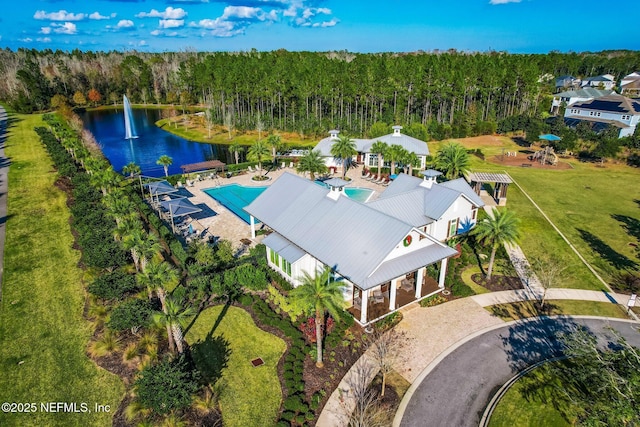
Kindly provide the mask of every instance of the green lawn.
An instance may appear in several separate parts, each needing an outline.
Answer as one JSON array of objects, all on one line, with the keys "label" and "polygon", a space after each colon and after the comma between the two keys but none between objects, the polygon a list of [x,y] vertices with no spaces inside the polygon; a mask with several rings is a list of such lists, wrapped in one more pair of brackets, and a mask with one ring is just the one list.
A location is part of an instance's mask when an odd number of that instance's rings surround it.
[{"label": "green lawn", "polygon": [[[83,318],[85,293],[82,281],[82,271],[76,267],[81,254],[72,249],[73,241],[69,225],[69,211],[66,205],[66,195],[53,186],[56,176],[52,169],[51,162],[32,128],[43,124],[40,116],[14,116],[15,123],[10,126],[6,152],[12,163],[9,174],[8,217],[6,224],[6,238],[3,291],[0,313],[0,402],[33,402],[37,404],[37,413],[21,414],[0,413],[0,425],[5,426],[101,426],[110,425],[112,417],[124,394],[124,387],[119,378],[99,368],[84,354],[92,331],[90,323]],[[88,403],[90,410],[97,404],[110,405],[111,413],[44,413],[40,407],[40,402]]]},{"label": "green lawn", "polygon": [[[610,161],[603,166],[564,159],[560,161],[570,163],[573,168],[561,170],[512,167],[480,160],[477,156],[471,155],[471,170],[486,171],[507,171],[540,207],[569,240],[605,280],[610,281],[616,273],[628,268],[636,268],[638,260],[633,244],[640,244],[640,188],[636,184],[640,178],[640,170]],[[558,287],[602,290],[603,286],[515,185],[510,185],[508,192],[507,207],[515,211],[522,222],[522,237],[520,244],[526,255],[533,258],[545,254],[560,259],[567,267],[564,280]],[[504,149],[508,151],[522,151],[509,137],[491,137],[486,140],[475,138],[456,140],[469,149],[481,148],[488,161]],[[434,154],[438,147],[450,141],[429,144]]]},{"label": "green lawn", "polygon": [[526,398],[524,393],[525,383],[528,377],[541,376],[540,368],[533,370],[515,383],[507,392],[498,403],[489,421],[489,427],[511,427],[515,426],[522,427],[568,427],[573,425],[563,418],[560,412],[554,407],[552,402],[546,403],[538,396],[531,396]]},{"label": "green lawn", "polygon": [[[230,427],[252,426],[256,427],[273,425],[277,417],[282,397],[280,385],[277,374],[277,365],[286,348],[285,341],[260,329],[255,325],[250,315],[244,310],[234,307],[229,307],[227,312],[219,319],[224,306],[216,306],[203,311],[185,337],[192,347],[199,341],[204,341],[209,333],[216,337],[223,337],[228,343],[229,355],[228,366],[222,371],[220,405],[225,426]],[[265,364],[258,367],[252,367],[251,360],[261,356]]]}]

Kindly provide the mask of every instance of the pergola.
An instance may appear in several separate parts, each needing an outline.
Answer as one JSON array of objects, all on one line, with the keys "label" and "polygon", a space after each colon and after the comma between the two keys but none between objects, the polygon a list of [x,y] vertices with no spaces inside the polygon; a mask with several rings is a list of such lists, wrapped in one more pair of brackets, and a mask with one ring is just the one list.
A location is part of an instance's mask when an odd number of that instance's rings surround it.
[{"label": "pergola", "polygon": [[197,172],[201,172],[215,169],[216,170],[220,170],[224,171],[226,164],[218,160],[212,160],[208,161],[190,164],[180,165],[184,175],[185,174]]},{"label": "pergola", "polygon": [[500,206],[506,205],[508,185],[513,182],[509,175],[505,174],[484,172],[471,172],[467,174],[467,179],[470,183],[476,193],[479,195],[482,189],[484,183],[490,183],[494,184],[494,188],[492,196]]},{"label": "pergola", "polygon": [[161,202],[160,205],[169,212],[171,219],[172,231],[175,233],[174,217],[179,217],[203,211],[196,206],[189,200],[186,198],[177,198]]}]

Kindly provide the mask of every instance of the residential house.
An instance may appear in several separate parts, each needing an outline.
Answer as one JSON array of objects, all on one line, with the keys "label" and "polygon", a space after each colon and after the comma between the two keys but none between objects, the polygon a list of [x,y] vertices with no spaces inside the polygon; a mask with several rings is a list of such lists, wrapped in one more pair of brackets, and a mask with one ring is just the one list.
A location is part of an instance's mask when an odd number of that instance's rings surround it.
[{"label": "residential house", "polygon": [[[393,126],[393,133],[371,139],[352,139],[356,146],[357,154],[354,156],[353,161],[364,164],[369,167],[373,167],[377,166],[378,158],[378,154],[370,152],[372,145],[377,141],[383,142],[390,146],[393,145],[400,145],[408,151],[416,154],[420,161],[419,169],[424,169],[426,165],[426,158],[430,153],[426,142],[401,133],[402,126]],[[331,153],[332,145],[338,140],[339,130],[329,130],[330,136],[321,140],[314,148],[314,150],[319,150],[325,161],[328,168],[339,169],[343,166],[338,159],[335,159]]]},{"label": "residential house", "polygon": [[614,126],[619,129],[619,137],[622,138],[633,134],[640,119],[640,101],[633,100],[621,95],[614,94],[583,102],[579,102],[566,109],[564,118],[565,122],[569,126],[575,126],[581,121],[586,121],[592,123],[595,131],[601,130],[610,125]]},{"label": "residential house", "polygon": [[640,70],[635,72],[631,73],[623,78],[620,83],[620,91],[622,95],[635,97],[640,96]]},{"label": "residential house", "polygon": [[448,259],[457,254],[456,250],[448,246],[444,241],[458,233],[467,231],[475,225],[478,209],[484,203],[463,179],[438,184],[435,179],[437,174],[427,173],[423,179],[400,174],[375,202],[360,203],[345,196],[343,187],[348,183],[339,179],[331,180],[329,189],[292,174],[285,173],[270,186],[244,210],[251,215],[252,237],[255,237],[255,218],[273,231],[262,241],[267,247],[267,264],[295,286],[299,286],[303,271],[312,275],[326,267],[331,267],[335,279],[345,283],[345,299],[350,311],[361,325],[366,325],[397,310],[401,307],[442,291],[444,287]]},{"label": "residential house", "polygon": [[591,87],[585,87],[585,88],[558,93],[553,96],[552,104],[550,112],[552,114],[557,115],[561,106],[568,107],[578,102],[582,102],[612,94],[615,91],[609,90],[602,90]]},{"label": "residential house", "polygon": [[608,74],[582,79],[581,83],[581,87],[593,87],[602,89],[607,90],[611,90],[615,87],[616,83],[614,75],[609,74]]},{"label": "residential house", "polygon": [[556,78],[555,87],[557,92],[567,89],[577,89],[580,85],[580,79],[570,75],[564,75]]}]

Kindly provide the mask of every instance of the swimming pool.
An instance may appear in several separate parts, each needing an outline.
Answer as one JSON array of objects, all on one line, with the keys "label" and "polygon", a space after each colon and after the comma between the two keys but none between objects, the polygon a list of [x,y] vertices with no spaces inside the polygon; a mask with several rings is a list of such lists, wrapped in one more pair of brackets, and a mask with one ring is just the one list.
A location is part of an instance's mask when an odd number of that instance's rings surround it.
[{"label": "swimming pool", "polygon": [[[248,224],[250,223],[250,216],[242,209],[250,204],[267,188],[266,186],[254,187],[249,187],[238,184],[232,184],[204,190],[206,194],[230,210]],[[373,190],[362,188],[345,188],[345,193],[350,199],[365,203],[373,193]],[[318,183],[320,186],[325,184]],[[256,220],[256,223],[260,222]]]}]

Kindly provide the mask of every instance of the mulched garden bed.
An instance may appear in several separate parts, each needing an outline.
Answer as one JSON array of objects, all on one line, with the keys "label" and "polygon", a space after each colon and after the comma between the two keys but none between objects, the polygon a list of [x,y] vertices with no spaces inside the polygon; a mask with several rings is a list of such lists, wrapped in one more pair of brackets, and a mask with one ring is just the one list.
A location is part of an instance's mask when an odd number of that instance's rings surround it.
[{"label": "mulched garden bed", "polygon": [[511,290],[523,289],[523,284],[519,277],[508,276],[494,275],[492,277],[489,281],[481,274],[473,274],[471,278],[475,283],[493,292]]}]

